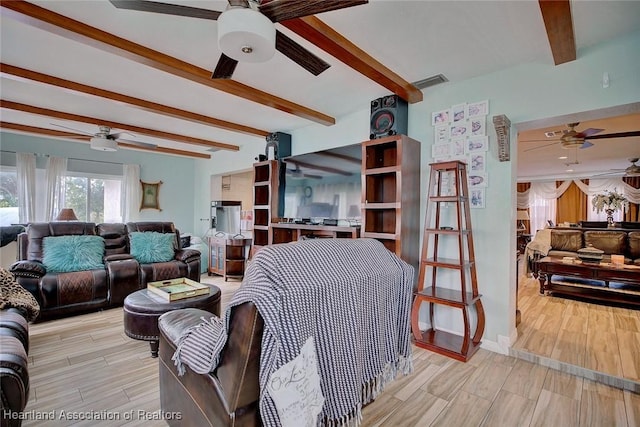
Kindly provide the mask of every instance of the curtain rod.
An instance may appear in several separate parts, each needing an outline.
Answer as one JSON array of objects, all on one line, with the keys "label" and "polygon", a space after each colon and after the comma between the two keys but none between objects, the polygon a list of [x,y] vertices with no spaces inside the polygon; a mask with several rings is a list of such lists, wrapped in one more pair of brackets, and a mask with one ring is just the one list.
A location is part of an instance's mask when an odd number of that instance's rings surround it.
[{"label": "curtain rod", "polygon": [[[106,161],[102,161],[87,159],[73,158],[69,157],[68,160],[73,160],[91,162],[102,163],[118,165],[125,165],[122,163]],[[0,150],[0,152],[7,153],[17,154],[18,153],[14,151],[4,150]],[[50,155],[46,154],[41,154],[33,153],[38,157],[50,157]]]}]

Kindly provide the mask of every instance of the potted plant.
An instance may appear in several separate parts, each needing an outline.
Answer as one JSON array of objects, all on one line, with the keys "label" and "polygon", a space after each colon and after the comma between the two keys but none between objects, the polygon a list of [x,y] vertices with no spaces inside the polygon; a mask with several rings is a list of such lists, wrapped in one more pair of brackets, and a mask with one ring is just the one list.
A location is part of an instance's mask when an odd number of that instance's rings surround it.
[{"label": "potted plant", "polygon": [[601,194],[597,194],[593,197],[592,202],[593,209],[598,213],[602,212],[604,210],[607,214],[608,227],[614,227],[613,214],[618,210],[622,210],[628,206],[628,201],[624,196],[617,192],[615,187],[613,191],[608,190]]}]

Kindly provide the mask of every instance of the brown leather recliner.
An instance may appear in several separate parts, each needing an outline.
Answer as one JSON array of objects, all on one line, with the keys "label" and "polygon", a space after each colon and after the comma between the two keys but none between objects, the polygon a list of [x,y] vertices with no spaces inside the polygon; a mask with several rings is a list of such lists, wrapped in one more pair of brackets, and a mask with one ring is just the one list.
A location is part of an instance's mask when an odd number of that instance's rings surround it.
[{"label": "brown leather recliner", "polygon": [[160,360],[159,370],[161,407],[165,420],[172,426],[213,426],[217,427],[230,426],[238,427],[261,426],[258,403],[259,397],[259,366],[263,328],[263,321],[256,308],[252,303],[244,303],[233,308],[229,327],[228,338],[220,362],[214,372],[205,375],[197,374],[188,368],[183,376],[178,376],[177,370],[172,359],[179,337],[183,335],[186,329],[201,322],[200,318],[210,316],[210,313],[196,309],[177,310],[166,313],[159,318],[160,340],[159,356]]},{"label": "brown leather recliner", "polygon": [[172,222],[130,222],[126,224],[128,233],[135,232],[147,232],[172,233],[176,235],[175,246],[175,255],[173,260],[166,262],[161,262],[146,264],[140,264],[140,281],[145,287],[148,282],[158,281],[172,279],[180,277],[185,277],[195,281],[200,281],[200,264],[201,260],[199,251],[191,249],[182,249],[179,244],[180,240],[180,234]]},{"label": "brown leather recliner", "polygon": [[[11,266],[11,271],[16,277],[16,281],[33,295],[41,306],[40,318],[63,315],[73,312],[90,311],[109,306],[109,287],[128,286],[128,282],[123,284],[117,280],[109,282],[108,267],[92,270],[60,273],[47,271],[43,263],[44,252],[43,239],[50,236],[87,235],[96,235],[96,227],[94,223],[70,221],[66,222],[30,223],[26,232],[18,236],[18,261]],[[133,259],[128,266],[136,282],[138,278],[135,272],[137,268],[137,264]]]}]

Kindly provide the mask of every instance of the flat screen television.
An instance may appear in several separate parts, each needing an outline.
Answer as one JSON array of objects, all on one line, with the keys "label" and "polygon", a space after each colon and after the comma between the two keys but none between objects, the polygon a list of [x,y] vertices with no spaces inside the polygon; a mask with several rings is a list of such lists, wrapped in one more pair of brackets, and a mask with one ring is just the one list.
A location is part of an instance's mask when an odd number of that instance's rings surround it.
[{"label": "flat screen television", "polygon": [[361,144],[357,144],[300,155],[287,157],[283,160],[286,166],[284,208],[284,218],[319,223],[326,219],[356,221],[360,221],[361,187]]}]

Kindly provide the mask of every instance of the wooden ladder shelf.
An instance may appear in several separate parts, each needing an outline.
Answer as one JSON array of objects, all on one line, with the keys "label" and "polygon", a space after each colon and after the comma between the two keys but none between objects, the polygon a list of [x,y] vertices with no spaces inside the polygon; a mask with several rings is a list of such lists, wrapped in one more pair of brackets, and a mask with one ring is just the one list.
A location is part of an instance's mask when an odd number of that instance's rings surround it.
[{"label": "wooden ladder shelf", "polygon": [[[428,201],[417,289],[413,303],[411,321],[416,346],[466,362],[479,349],[485,325],[485,319],[481,296],[478,292],[468,193],[466,164],[460,161],[451,161],[431,164]],[[436,325],[436,305],[442,305],[461,310],[464,329],[462,336],[438,329]],[[429,329],[421,330],[419,324],[419,317],[421,306],[428,303]],[[450,257],[441,257],[439,252],[443,252]],[[437,286],[438,280],[442,284],[450,286]],[[451,255],[457,248],[457,255]],[[453,238],[458,243],[452,243]],[[472,326],[475,330],[472,335]]]}]

